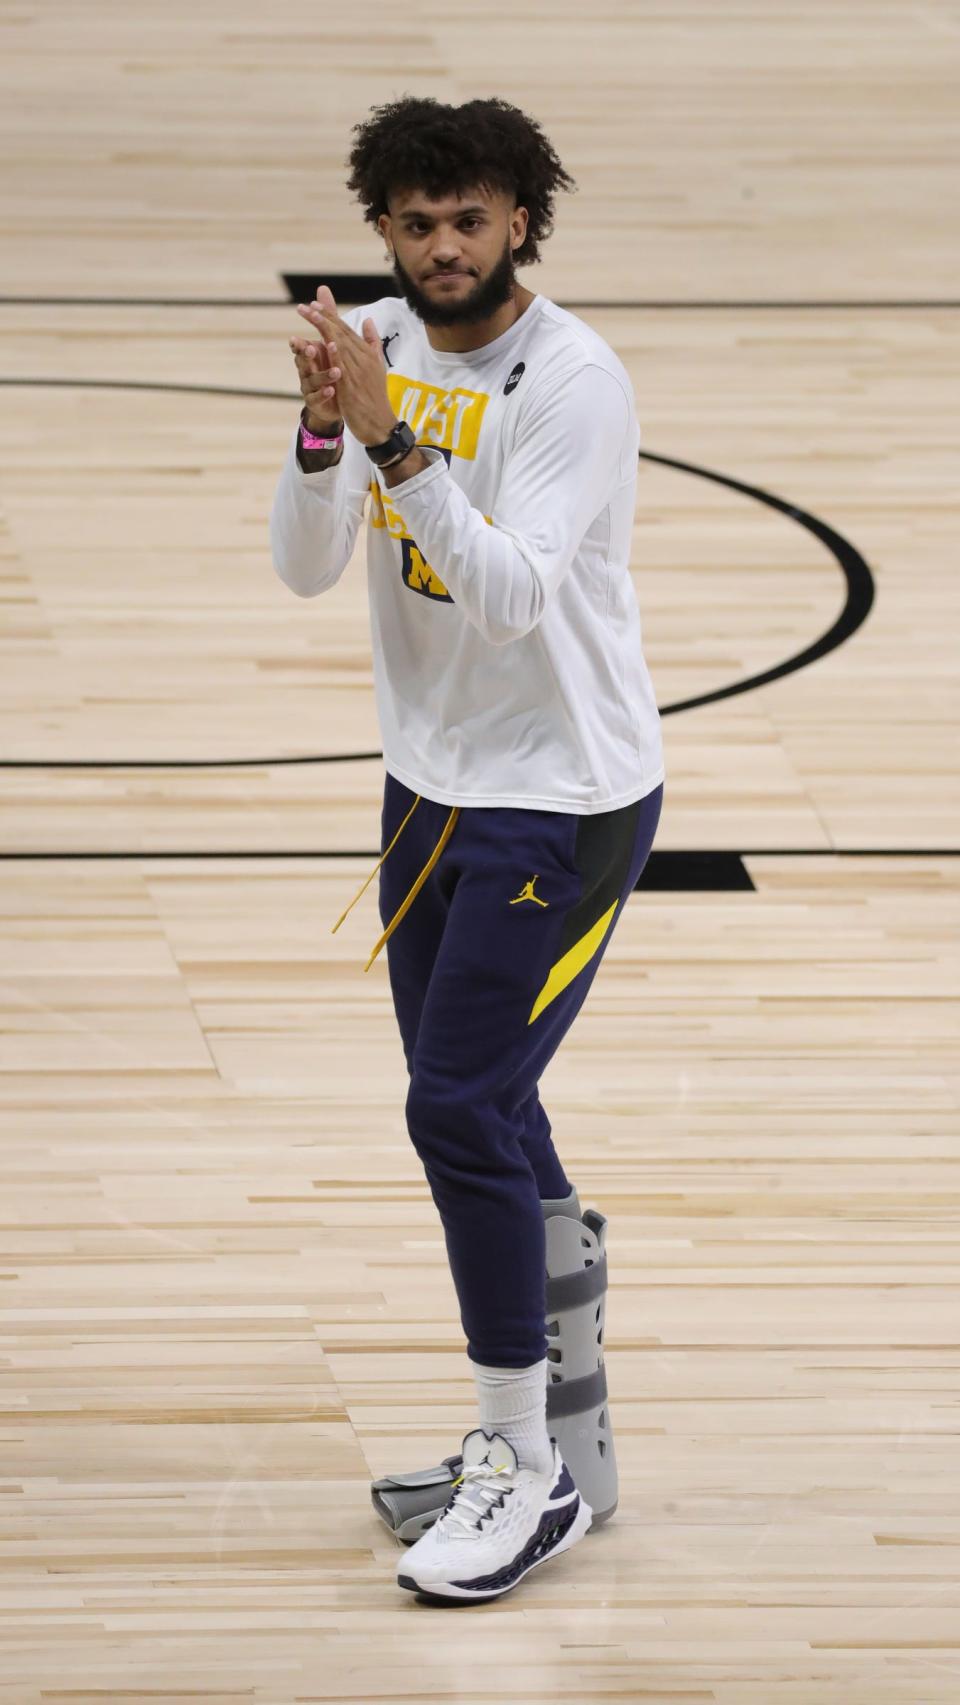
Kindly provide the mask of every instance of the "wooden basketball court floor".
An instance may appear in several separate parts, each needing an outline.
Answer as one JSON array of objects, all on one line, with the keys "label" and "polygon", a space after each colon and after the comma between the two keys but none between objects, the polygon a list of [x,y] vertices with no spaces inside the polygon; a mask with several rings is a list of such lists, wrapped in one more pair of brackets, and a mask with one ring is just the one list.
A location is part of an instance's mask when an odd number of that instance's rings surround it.
[{"label": "wooden basketball court floor", "polygon": [[[602,19],[579,8],[367,7],[362,18],[305,6],[44,6],[24,0],[4,12],[1,360],[3,609],[0,768],[0,1095],[2,1102],[0,1697],[12,1701],[680,1701],[687,1705],[954,1705],[960,1697],[960,1428],[957,661],[957,5],[623,5]],[[440,1461],[476,1420],[475,1397],[438,1217],[403,1122],[405,1074],[383,956],[362,972],[380,928],[373,887],[335,937],[330,928],[378,857],[382,770],[373,695],[362,546],[334,592],[301,602],[272,569],[266,518],[300,400],[287,338],[304,330],[293,305],[326,280],[343,307],[393,291],[380,244],[344,188],[351,127],[400,93],[507,98],[537,118],[580,188],[559,197],[542,264],[519,277],[597,327],[632,373],[643,440],[632,565],[666,744],[665,804],[656,846],[582,1012],[540,1085],[567,1173],[610,1221],[606,1355],[621,1501],[613,1521],[500,1601],[441,1617],[395,1587],[397,1544],[370,1507],[371,1476]]]}]

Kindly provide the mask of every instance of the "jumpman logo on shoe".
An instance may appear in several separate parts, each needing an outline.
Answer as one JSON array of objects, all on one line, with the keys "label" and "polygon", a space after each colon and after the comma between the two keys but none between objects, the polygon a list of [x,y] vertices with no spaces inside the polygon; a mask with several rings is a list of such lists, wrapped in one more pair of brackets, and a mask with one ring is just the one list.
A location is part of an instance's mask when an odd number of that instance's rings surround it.
[{"label": "jumpman logo on shoe", "polygon": [[542,907],[547,907],[549,903],[539,898],[533,891],[533,885],[539,878],[537,874],[527,882],[518,896],[509,902],[511,905],[519,903],[525,900],[530,900]]},{"label": "jumpman logo on shoe", "polygon": [[515,1449],[503,1435],[480,1427],[465,1436],[461,1450],[462,1472],[443,1511],[397,1563],[396,1584],[429,1600],[484,1602],[495,1599],[514,1588],[534,1568],[574,1546],[592,1525],[593,1509],[582,1498],[553,1438],[551,1467],[544,1472],[520,1466]]}]

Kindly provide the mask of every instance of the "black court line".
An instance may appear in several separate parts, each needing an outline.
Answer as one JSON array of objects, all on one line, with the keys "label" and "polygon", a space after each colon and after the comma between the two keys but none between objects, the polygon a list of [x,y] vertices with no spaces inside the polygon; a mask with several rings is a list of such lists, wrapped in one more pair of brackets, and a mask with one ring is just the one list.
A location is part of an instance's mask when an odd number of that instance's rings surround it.
[{"label": "black court line", "polygon": [[[0,295],[0,305],[59,306],[102,306],[224,308],[273,308],[289,306],[289,301],[313,300],[318,283],[328,283],[337,301],[353,307],[390,295],[397,295],[392,276],[327,274],[291,275],[292,279],[303,276],[303,290],[286,300],[282,298],[179,298],[78,296]],[[960,299],[886,299],[758,300],[746,299],[662,300],[658,299],[616,300],[552,300],[567,310],[690,311],[722,311],[727,310],[790,311],[854,310],[858,311],[960,309]],[[359,277],[363,282],[359,288],[355,282]]]},{"label": "black court line", "polygon": [[[705,850],[652,850],[633,892],[758,892],[744,859],[805,857],[919,859],[960,857],[960,849],[759,849],[755,851]],[[374,866],[383,855],[379,852],[352,850],[320,850],[300,849],[229,851],[97,851],[26,851],[0,852],[0,863],[37,860],[68,862],[118,860],[269,860],[297,859],[304,860],[355,859]]]},{"label": "black court line", "polygon": [[[0,850],[0,861],[34,860],[125,859],[161,860],[166,859],[378,859],[381,852],[367,849],[266,848],[260,849],[157,849],[105,850],[92,848],[67,850]],[[782,858],[787,857],[822,858],[951,858],[960,856],[960,848],[903,848],[767,847],[738,850],[708,849],[651,851],[650,858],[671,859]]]}]

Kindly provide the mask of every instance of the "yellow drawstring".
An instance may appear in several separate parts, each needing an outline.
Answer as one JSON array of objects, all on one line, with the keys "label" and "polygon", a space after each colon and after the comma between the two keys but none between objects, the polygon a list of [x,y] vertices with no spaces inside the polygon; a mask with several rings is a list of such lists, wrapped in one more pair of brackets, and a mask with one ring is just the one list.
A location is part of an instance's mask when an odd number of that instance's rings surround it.
[{"label": "yellow drawstring", "polygon": [[[406,914],[440,856],[456,824],[461,808],[453,807],[440,838],[428,862],[402,904],[377,943],[364,969],[368,971],[374,960],[391,934]],[[357,894],[332,928],[334,934],[368,886],[391,850],[420,800],[421,796],[417,795],[413,805],[398,829],[390,844]]]},{"label": "yellow drawstring", "polygon": [[[463,1483],[465,1476],[462,1472],[460,1477],[452,1482],[452,1487],[454,1488],[458,1487]],[[497,1473],[510,1471],[502,1464],[496,1467],[493,1472]]]},{"label": "yellow drawstring", "polygon": [[396,927],[406,914],[440,856],[456,824],[460,808],[455,806],[451,812],[440,838],[429,860],[404,901],[377,943],[364,969],[368,971],[375,958]]},{"label": "yellow drawstring", "polygon": [[349,912],[363,894],[391,850],[416,807],[420,801],[421,796],[417,795],[413,804],[397,831],[389,846],[385,851],[364,884],[333,927],[330,933],[335,933],[345,919]]}]

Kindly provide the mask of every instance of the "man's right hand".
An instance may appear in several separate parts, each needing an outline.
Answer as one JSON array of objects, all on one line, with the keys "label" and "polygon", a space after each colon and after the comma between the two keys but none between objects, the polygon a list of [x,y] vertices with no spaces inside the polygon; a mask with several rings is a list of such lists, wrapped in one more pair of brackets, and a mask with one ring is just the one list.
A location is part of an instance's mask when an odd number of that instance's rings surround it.
[{"label": "man's right hand", "polygon": [[[335,383],[340,376],[340,367],[330,365],[330,356],[324,338],[311,339],[290,338],[289,343],[295,357],[300,381],[301,392],[307,405],[306,427],[317,436],[334,436],[343,425],[343,417],[338,408]],[[315,298],[326,309],[329,305],[321,298],[321,291],[329,292],[329,286],[320,285]]]}]

